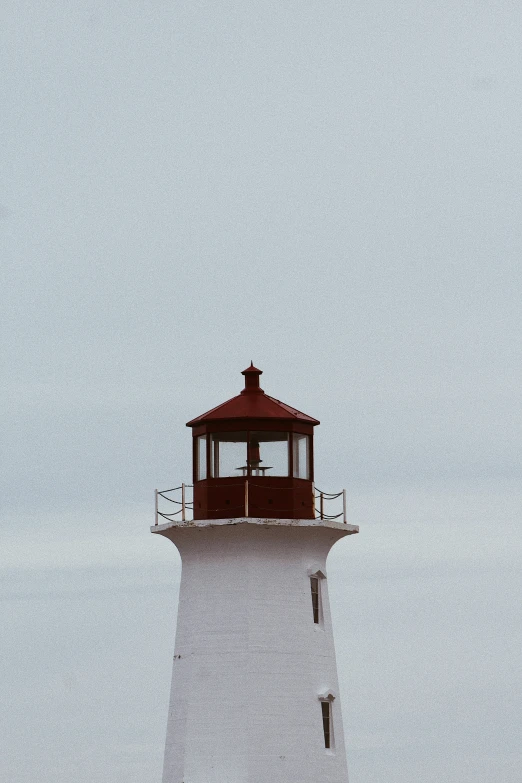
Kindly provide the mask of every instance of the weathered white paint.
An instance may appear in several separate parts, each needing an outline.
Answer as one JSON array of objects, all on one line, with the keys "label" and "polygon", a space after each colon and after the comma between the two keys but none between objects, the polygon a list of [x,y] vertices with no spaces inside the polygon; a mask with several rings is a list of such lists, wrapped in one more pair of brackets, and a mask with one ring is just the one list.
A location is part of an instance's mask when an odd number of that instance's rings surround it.
[{"label": "weathered white paint", "polygon": [[[331,547],[339,538],[359,530],[354,526],[310,520],[271,520],[250,518],[166,524],[151,529],[174,542],[182,556],[182,573],[163,779],[163,783],[348,783],[339,693],[326,578],[321,578],[322,622],[318,627],[313,621],[309,575],[326,572],[326,558]],[[325,750],[320,699],[333,697],[334,749]]]}]

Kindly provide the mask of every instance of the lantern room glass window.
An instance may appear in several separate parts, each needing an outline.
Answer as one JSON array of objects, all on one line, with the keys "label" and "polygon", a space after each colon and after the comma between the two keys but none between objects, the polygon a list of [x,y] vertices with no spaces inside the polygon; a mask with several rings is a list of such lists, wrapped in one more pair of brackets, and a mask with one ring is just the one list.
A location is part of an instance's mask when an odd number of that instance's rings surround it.
[{"label": "lantern room glass window", "polygon": [[195,449],[196,447],[196,482],[207,478],[206,444],[206,435],[201,435],[196,438]]},{"label": "lantern room glass window", "polygon": [[252,431],[248,432],[232,432],[212,433],[210,447],[211,477],[215,478],[235,476],[289,476],[289,432],[261,431]]},{"label": "lantern room glass window", "polygon": [[250,475],[255,476],[289,476],[289,432],[276,432],[259,431],[250,433],[248,449],[248,464]]},{"label": "lantern room glass window", "polygon": [[299,433],[293,433],[293,477],[308,480],[310,479],[310,437],[307,435]]},{"label": "lantern room glass window", "polygon": [[247,455],[248,432],[224,432],[222,433],[214,433],[211,437],[211,453],[210,457],[211,471],[211,476],[215,478],[237,476],[245,475],[245,470]]}]

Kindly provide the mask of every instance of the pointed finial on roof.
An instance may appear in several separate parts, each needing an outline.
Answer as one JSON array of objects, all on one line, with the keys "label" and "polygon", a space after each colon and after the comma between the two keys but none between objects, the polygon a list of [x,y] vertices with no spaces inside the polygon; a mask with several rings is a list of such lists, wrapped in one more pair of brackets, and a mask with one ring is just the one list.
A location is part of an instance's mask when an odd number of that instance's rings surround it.
[{"label": "pointed finial on roof", "polygon": [[264,393],[259,384],[259,377],[263,372],[253,365],[253,361],[251,361],[251,365],[241,373],[245,376],[245,387],[241,394],[248,393]]}]

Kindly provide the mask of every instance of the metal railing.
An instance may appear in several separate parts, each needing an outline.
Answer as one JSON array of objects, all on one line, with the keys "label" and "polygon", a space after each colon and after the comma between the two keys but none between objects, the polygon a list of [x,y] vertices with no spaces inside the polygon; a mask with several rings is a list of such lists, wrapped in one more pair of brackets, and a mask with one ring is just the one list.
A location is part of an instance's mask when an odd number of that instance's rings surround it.
[{"label": "metal railing", "polygon": [[[345,489],[337,493],[327,493],[318,489],[314,485],[313,490],[315,518],[323,520],[335,521],[341,518],[344,524],[347,524],[347,514],[346,493]],[[342,497],[342,511],[336,514],[332,514],[326,513],[325,506],[326,503],[331,510],[331,502],[336,500]],[[319,507],[317,507],[317,500],[319,500]]]},{"label": "metal railing", "polygon": [[[155,488],[155,526],[159,525],[159,518],[160,516],[169,522],[178,521],[187,521],[187,511],[193,511],[193,499],[190,501],[187,500],[187,490],[193,488],[193,485],[183,484],[178,487],[160,491]],[[165,513],[159,510],[160,497],[180,507],[177,510],[170,513]],[[181,491],[181,500],[167,496],[171,493]],[[180,515],[179,520],[176,519],[178,514]]]},{"label": "metal railing", "polygon": [[[155,526],[159,525],[159,516],[168,522],[181,521],[192,521],[194,503],[192,494],[192,500],[187,500],[187,490],[193,489],[193,485],[182,483],[180,486],[162,491],[155,489]],[[318,489],[312,484],[313,506],[315,519],[330,521],[336,521],[340,519],[346,524],[346,489],[336,493],[328,493]],[[249,480],[244,481],[244,516],[249,517]],[[177,510],[167,513],[159,510],[160,498],[178,506]],[[332,511],[332,503],[342,497],[342,511],[336,514],[327,513],[326,507]],[[170,497],[169,493],[181,492],[180,499]],[[253,486],[259,486],[268,487],[251,482]],[[292,487],[281,487],[280,489],[295,489]],[[191,518],[187,519],[187,514],[192,514]]]}]

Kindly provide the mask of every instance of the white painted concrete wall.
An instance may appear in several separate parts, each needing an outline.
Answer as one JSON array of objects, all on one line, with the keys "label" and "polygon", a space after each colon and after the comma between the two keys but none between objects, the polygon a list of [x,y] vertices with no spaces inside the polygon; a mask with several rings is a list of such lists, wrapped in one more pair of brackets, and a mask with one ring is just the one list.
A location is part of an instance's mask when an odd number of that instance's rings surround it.
[{"label": "white painted concrete wall", "polygon": [[[152,528],[177,544],[183,560],[163,783],[347,783],[348,778],[328,595],[327,579],[321,579],[323,623],[314,625],[309,576],[319,570],[326,574],[325,562],[329,549],[341,537],[358,529],[352,526],[275,520],[223,520]],[[334,695],[333,716],[335,748],[329,752],[324,746],[320,697],[330,692]]]}]

